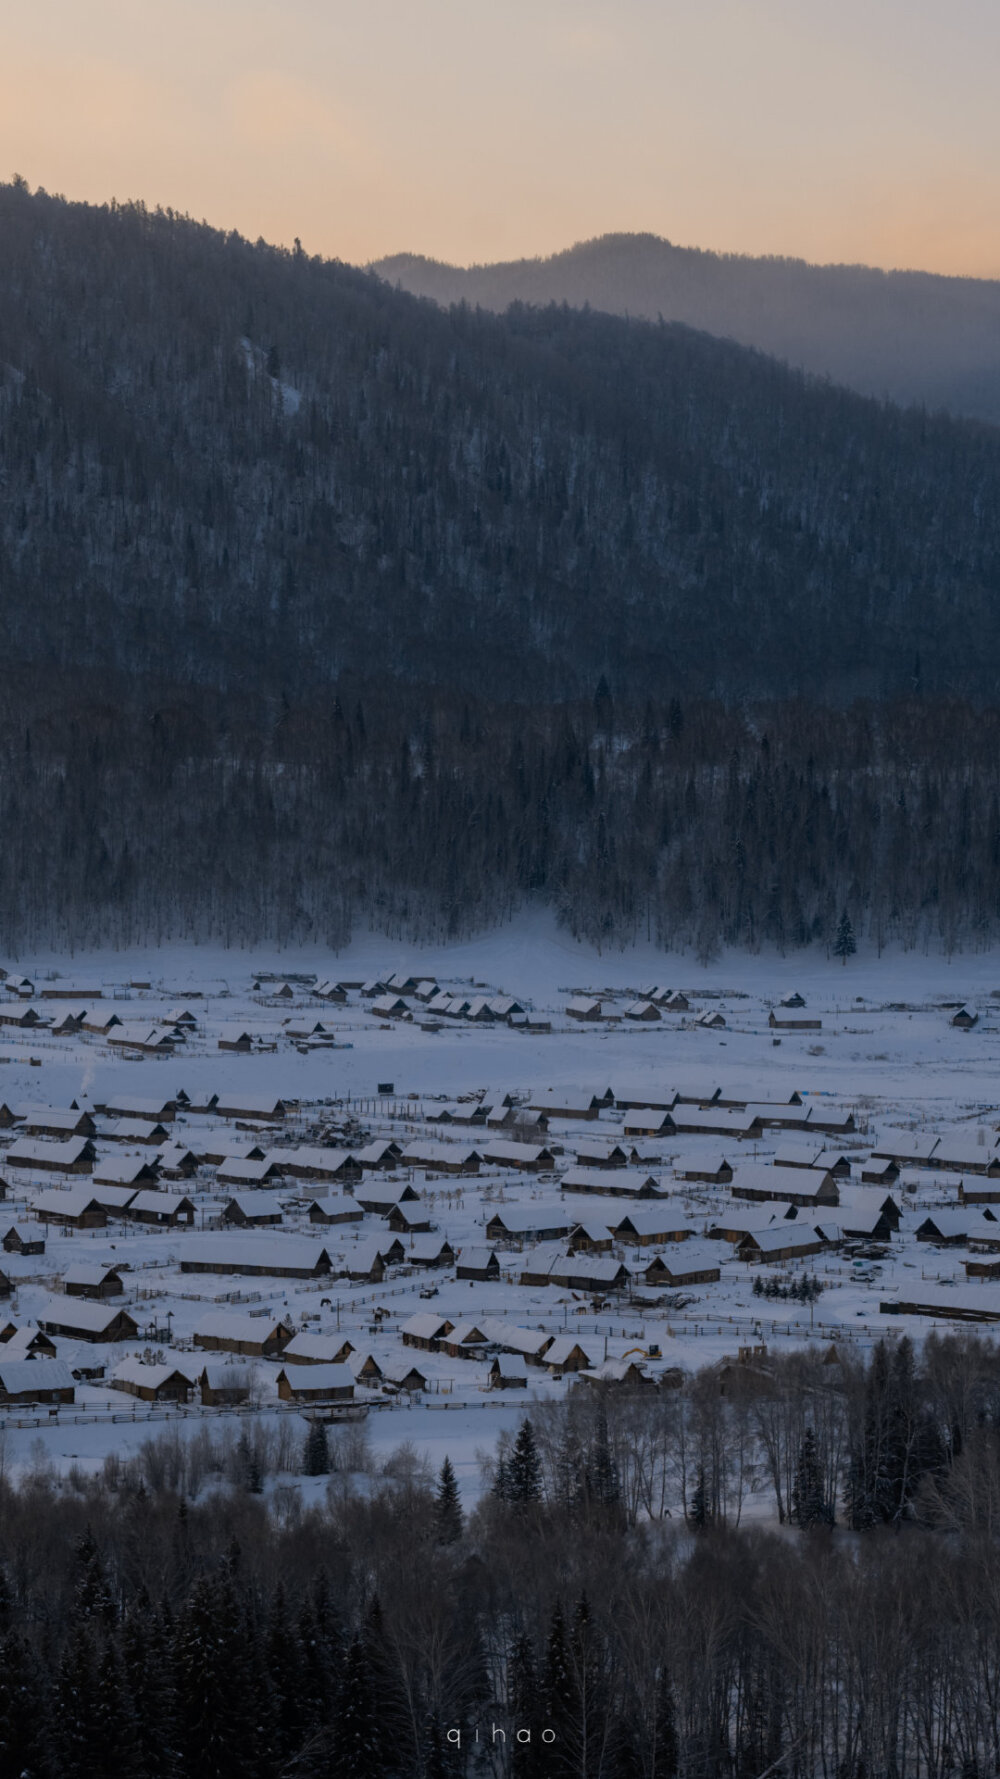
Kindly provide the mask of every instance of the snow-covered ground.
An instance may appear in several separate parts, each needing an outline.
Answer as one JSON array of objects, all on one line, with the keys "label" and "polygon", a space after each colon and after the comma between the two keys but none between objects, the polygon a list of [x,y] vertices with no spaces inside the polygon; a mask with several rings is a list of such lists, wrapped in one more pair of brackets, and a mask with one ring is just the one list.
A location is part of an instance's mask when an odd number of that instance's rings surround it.
[{"label": "snow-covered ground", "polygon": [[[370,1137],[483,1148],[482,1129],[434,1121],[439,1104],[478,1094],[535,1099],[549,1087],[631,1095],[670,1086],[689,1097],[779,1103],[798,1093],[807,1109],[851,1112],[856,1131],[817,1139],[848,1154],[855,1183],[875,1141],[898,1126],[994,1149],[1000,1120],[1000,957],[853,956],[845,966],[819,955],[727,957],[706,968],[653,950],[597,955],[540,918],[463,945],[419,950],[369,934],[337,956],[317,950],[245,953],[206,946],[6,960],[35,984],[29,1004],[46,1021],[87,1003],[151,1025],[188,1007],[197,1028],[166,1057],[119,1054],[103,1035],[0,1028],[0,1102],[18,1115],[34,1105],[94,1107],[98,1164],[157,1150],[110,1140],[114,1117],[96,1109],[132,1099],[280,1096],[294,1103],[279,1126],[179,1110],[171,1126],[176,1143],[232,1156],[322,1142],[354,1150]],[[927,1333],[930,1319],[884,1314],[879,1305],[940,1290],[1000,1307],[1000,1284],[965,1281],[968,1245],[942,1248],[916,1241],[915,1230],[933,1207],[957,1208],[961,1172],[908,1168],[896,1188],[904,1219],[883,1260],[834,1244],[804,1261],[762,1268],[737,1259],[721,1241],[719,1282],[607,1298],[600,1309],[583,1291],[518,1283],[524,1253],[502,1247],[498,1282],[466,1282],[445,1269],[391,1265],[381,1284],[182,1273],[180,1263],[215,1225],[229,1194],[206,1162],[191,1180],[160,1182],[195,1199],[196,1229],[152,1230],[114,1219],[105,1230],[49,1232],[44,1256],[0,1255],[15,1294],[0,1306],[0,1321],[31,1328],[48,1315],[69,1267],[82,1261],[126,1265],[124,1305],[140,1327],[138,1339],[112,1346],[56,1339],[60,1358],[112,1371],[128,1353],[159,1355],[194,1376],[219,1356],[193,1349],[192,1333],[208,1309],[277,1315],[299,1329],[340,1336],[389,1372],[416,1361],[428,1387],[415,1393],[376,1386],[368,1397],[367,1433],[379,1453],[409,1439],[437,1464],[447,1449],[468,1492],[478,1485],[476,1453],[517,1422],[532,1398],[558,1399],[572,1383],[529,1365],[527,1389],[489,1390],[489,1354],[471,1361],[403,1346],[399,1328],[418,1310],[457,1323],[485,1318],[576,1338],[594,1369],[630,1353],[650,1374],[711,1364],[745,1345],[817,1340],[868,1344],[882,1333]],[[548,1178],[485,1164],[475,1179],[402,1168],[390,1178],[419,1192],[430,1224],[458,1251],[485,1244],[485,1222],[500,1207],[608,1227],[632,1208],[631,1201],[562,1193],[559,1179],[581,1142],[622,1139],[623,1113],[610,1106],[592,1123],[553,1117],[537,1139],[560,1151]],[[150,1409],[102,1381],[78,1381],[72,1407],[5,1410],[4,1463],[98,1466],[110,1449],[126,1453],[166,1425],[236,1424],[233,1412],[164,1406]],[[810,1135],[808,1127],[739,1140],[713,1135],[654,1138],[636,1147],[696,1241],[733,1202],[729,1186],[681,1181],[681,1164],[720,1150],[738,1171]],[[405,1018],[379,1018],[355,985],[342,1006],[318,1000],[303,977],[358,982],[398,972],[436,979],[456,993],[517,996],[535,1029],[435,1019],[410,995]],[[270,1182],[285,1202],[283,1231],[252,1237],[277,1249],[287,1230],[339,1258],[387,1235],[384,1217],[319,1229],[308,1221],[298,1181]],[[59,1182],[41,1170],[10,1168],[0,1147],[0,1173],[9,1185],[0,1225],[31,1224],[38,1195]],[[691,1008],[646,1026],[621,1017],[631,997],[654,982],[684,991]],[[815,1277],[824,1288],[814,1304],[755,1296],[755,1276]],[[276,1402],[277,1361],[255,1361],[254,1413],[274,1420],[299,1413]],[[768,1010],[794,990],[822,1030],[771,1032]],[[270,1047],[245,1055],[219,1049],[219,1033],[243,1024]],[[586,993],[601,999],[606,1017],[591,1026],[566,1017],[567,1000]],[[614,1249],[635,1277],[661,1249],[622,1241]],[[311,1049],[287,1031],[319,1019],[331,1036]],[[979,1016],[970,1032],[952,1027],[951,1015],[964,1002]],[[783,1217],[785,1206],[737,1205],[744,1214]],[[43,997],[54,984],[79,986],[71,1002]],[[695,1023],[707,1009],[723,1015],[718,1031]],[[20,1122],[0,1134],[5,1149],[19,1137]],[[8,993],[0,1012],[23,1005]]]}]

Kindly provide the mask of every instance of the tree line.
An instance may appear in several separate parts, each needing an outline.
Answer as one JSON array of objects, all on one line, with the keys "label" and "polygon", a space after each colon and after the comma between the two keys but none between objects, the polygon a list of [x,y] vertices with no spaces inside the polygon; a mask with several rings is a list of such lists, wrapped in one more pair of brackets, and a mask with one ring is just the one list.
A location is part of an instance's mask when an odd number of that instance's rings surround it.
[{"label": "tree line", "polygon": [[787,951],[818,944],[848,961],[856,943],[974,950],[991,946],[1000,934],[1000,714],[923,698],[841,711],[807,704],[731,706],[716,700],[621,699],[603,679],[588,699],[532,710],[418,690],[394,680],[341,680],[331,696],[247,698],[163,685],[155,697],[118,680],[107,699],[90,701],[72,676],[10,671],[0,687],[0,946],[17,956],[44,942],[61,946],[213,938],[237,947],[263,940],[343,945],[357,926],[419,941],[463,937],[544,905],[571,934],[606,948],[648,941],[709,960],[724,946]]},{"label": "tree line", "polygon": [[[308,1497],[260,1471],[263,1448],[238,1474],[232,1437],[209,1435],[196,1492],[177,1488],[176,1435],[60,1481],[40,1461],[0,1485],[0,1756],[23,1779],[319,1779],[450,1779],[487,1773],[497,1779],[754,1779],[766,1771],[792,1779],[947,1779],[995,1772],[1000,1750],[1000,1543],[1000,1358],[993,1342],[964,1337],[929,1340],[918,1356],[903,1340],[836,1368],[806,1353],[750,1371],[700,1373],[684,1390],[622,1395],[577,1389],[562,1410],[530,1405],[516,1434],[483,1458],[486,1493],[470,1512],[447,1459],[436,1478],[409,1447],[376,1466],[356,1429],[326,1439],[312,1428],[291,1464],[329,1482]],[[784,1534],[757,1517],[738,1525],[731,1478],[743,1423],[756,1426],[761,1462],[788,1473]],[[635,1446],[663,1435],[684,1480],[670,1504],[632,1501]]]}]

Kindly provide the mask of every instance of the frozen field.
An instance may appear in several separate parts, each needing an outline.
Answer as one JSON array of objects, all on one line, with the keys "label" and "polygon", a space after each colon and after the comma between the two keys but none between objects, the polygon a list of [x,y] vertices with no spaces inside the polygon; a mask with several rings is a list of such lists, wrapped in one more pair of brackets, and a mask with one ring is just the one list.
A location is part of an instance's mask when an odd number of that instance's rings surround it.
[{"label": "frozen field", "polygon": [[[468,1494],[478,1485],[477,1455],[535,1399],[556,1400],[570,1387],[618,1387],[627,1361],[653,1380],[736,1356],[739,1347],[868,1342],[906,1329],[919,1338],[937,1323],[927,1315],[887,1313],[894,1303],[940,1304],[941,1316],[1000,1314],[1000,1283],[966,1277],[966,1262],[990,1263],[993,1174],[1000,1116],[1000,958],[919,958],[729,957],[707,968],[652,952],[597,955],[538,922],[455,948],[419,951],[372,936],[341,954],[236,952],[205,948],[6,960],[31,986],[1,996],[7,1018],[32,1010],[41,1024],[0,1026],[0,1172],[7,1185],[0,1226],[45,1237],[44,1254],[0,1251],[11,1294],[0,1305],[19,1357],[39,1323],[57,1324],[74,1267],[118,1267],[123,1288],[104,1307],[127,1312],[137,1332],[108,1343],[52,1334],[56,1355],[73,1373],[73,1403],[5,1406],[4,1463],[99,1466],[110,1449],[126,1452],[173,1422],[187,1434],[207,1421],[236,1424],[246,1412],[301,1424],[301,1406],[277,1401],[278,1372],[304,1376],[311,1367],[195,1346],[204,1317],[222,1313],[329,1338],[377,1452],[410,1440],[437,1464],[449,1450]],[[143,1163],[153,1176],[134,1188],[190,1198],[194,1227],[152,1227],[128,1219],[126,1204],[107,1205],[105,1227],[68,1229],[37,1220],[54,1188],[101,1193],[100,1175]],[[351,1156],[379,1142],[443,1145],[423,1167],[405,1159],[340,1182],[288,1174],[288,1156],[304,1148]],[[360,984],[400,973],[471,1001],[511,997],[524,1012],[475,1022],[404,992],[396,1012],[379,1012]],[[240,1257],[326,1251],[331,1268],[309,1278],[180,1269],[222,1241]],[[44,1106],[65,1113],[75,1105],[93,1121],[93,1160],[70,1176],[43,1165],[60,1133],[26,1134]],[[835,1191],[811,1205],[739,1196],[787,1152],[813,1190],[836,1161]],[[111,1384],[136,1355],[191,1380],[188,1403],[147,1403]],[[160,1055],[113,1043],[113,1029],[53,1032],[67,1012],[173,1034],[184,1011],[195,1022]],[[573,1371],[533,1353],[523,1381],[491,1389],[491,1368],[515,1332],[552,1339]],[[741,1219],[747,1232],[797,1229],[803,1255],[751,1261],[711,1228]],[[626,1148],[613,1192],[566,1190],[563,1180],[593,1144]],[[520,1283],[582,1242],[581,1260],[625,1268],[615,1283]],[[250,1388],[249,1406],[202,1407],[197,1380],[205,1365],[225,1365]],[[645,1276],[657,1255],[673,1266],[690,1241],[720,1276],[680,1286]],[[310,1199],[361,1199],[374,1181],[386,1202],[354,1222],[311,1222]],[[671,1105],[682,1128],[629,1136],[622,1101]],[[231,1231],[220,1220],[234,1194],[245,1210],[274,1196],[281,1226]],[[624,1011],[655,984],[681,991],[689,1007],[644,1022]],[[488,1158],[490,1143],[537,1146],[551,1153],[537,1174]],[[633,1211],[655,1235],[656,1212],[684,1239],[643,1243],[617,1227]],[[498,1278],[466,1280],[455,1275],[471,1249],[495,1252]],[[890,1235],[864,1225],[879,1197],[892,1199],[900,1224]],[[142,1141],[142,1117],[162,1102],[169,1138]],[[566,1006],[578,996],[600,999],[601,1019],[575,1022]],[[559,1093],[602,1102],[591,1118],[567,1117]],[[474,1357],[455,1357],[430,1323],[450,1324]],[[350,1281],[359,1254],[383,1256],[379,1276]],[[820,1029],[770,1029],[770,1012],[821,1022]],[[413,1231],[385,1216],[410,1187]],[[445,1165],[470,1148],[479,1156],[475,1175],[453,1175]],[[509,1101],[509,1118],[487,1125],[477,1108]],[[325,979],[350,985],[339,1003],[314,993]],[[504,1236],[486,1235],[498,1211],[520,1226]],[[715,1108],[713,1129],[690,1129],[698,1107]],[[268,1097],[286,1102],[277,1120],[258,1115]],[[950,1023],[963,1003],[976,1017],[971,1030]],[[725,1164],[733,1178],[683,1178]],[[430,1319],[406,1342],[403,1328],[417,1313]],[[445,1237],[454,1258],[426,1263]],[[246,1033],[249,1053],[219,1048]],[[778,1004],[794,992],[806,1005],[795,1012]],[[533,1102],[544,1110],[529,1129],[523,1113]],[[803,1278],[822,1287],[805,1302]],[[631,1193],[649,1175],[651,1197]]]}]

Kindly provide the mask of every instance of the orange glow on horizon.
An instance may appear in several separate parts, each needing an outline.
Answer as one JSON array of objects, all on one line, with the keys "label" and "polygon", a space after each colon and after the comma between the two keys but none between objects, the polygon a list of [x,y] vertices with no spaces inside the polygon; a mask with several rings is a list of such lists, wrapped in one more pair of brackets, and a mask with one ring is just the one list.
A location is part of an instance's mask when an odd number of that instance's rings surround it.
[{"label": "orange glow on horizon", "polygon": [[160,202],[226,228],[359,263],[401,250],[461,263],[546,254],[607,231],[648,231],[704,248],[1000,278],[1000,112],[991,89],[1000,43],[1000,9],[978,0],[884,0],[875,21],[860,0],[831,9],[817,0],[513,0],[501,11],[463,0],[320,0],[216,0],[208,10],[183,0],[155,14],[126,0],[42,0],[7,17],[0,80],[0,170],[76,199]]}]

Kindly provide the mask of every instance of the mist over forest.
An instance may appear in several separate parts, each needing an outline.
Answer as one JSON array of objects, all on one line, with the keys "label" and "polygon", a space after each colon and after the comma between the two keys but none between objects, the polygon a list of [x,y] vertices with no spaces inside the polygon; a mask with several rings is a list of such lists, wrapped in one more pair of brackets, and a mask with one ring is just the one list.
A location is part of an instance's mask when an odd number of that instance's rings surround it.
[{"label": "mist over forest", "polygon": [[919,271],[886,271],[863,265],[815,265],[796,258],[716,253],[674,244],[653,234],[607,234],[546,257],[461,268],[406,252],[375,261],[375,269],[391,284],[446,305],[463,303],[501,312],[514,302],[540,306],[562,303],[640,319],[677,321],[761,350],[796,367],[866,394],[997,423],[1000,419],[1000,285],[994,280],[937,275]]}]

